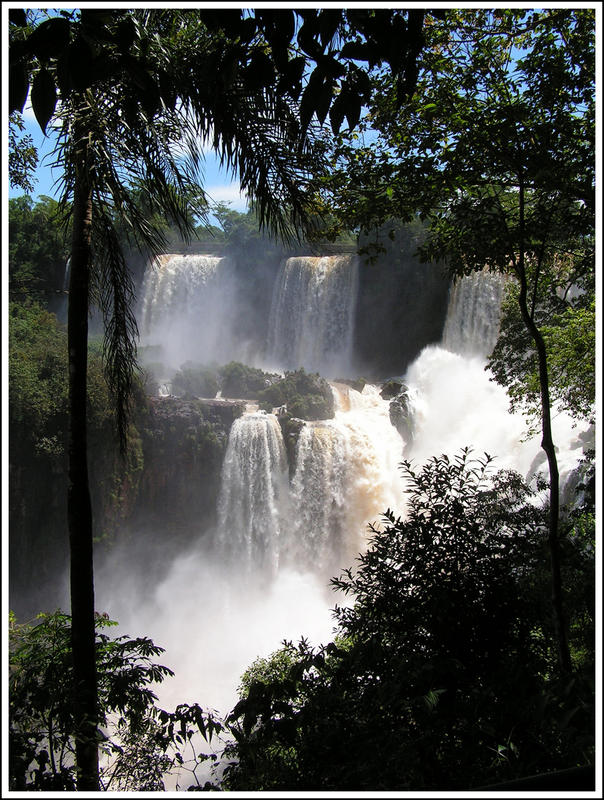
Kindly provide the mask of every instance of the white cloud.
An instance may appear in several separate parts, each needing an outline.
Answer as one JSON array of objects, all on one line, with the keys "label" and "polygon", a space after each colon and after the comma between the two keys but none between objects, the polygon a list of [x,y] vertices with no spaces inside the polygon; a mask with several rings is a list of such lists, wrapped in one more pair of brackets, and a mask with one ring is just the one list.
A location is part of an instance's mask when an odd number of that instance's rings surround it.
[{"label": "white cloud", "polygon": [[241,191],[239,182],[232,182],[228,184],[216,184],[204,187],[207,196],[214,202],[221,202],[230,203],[233,209],[239,211],[245,211],[247,208],[247,198]]}]

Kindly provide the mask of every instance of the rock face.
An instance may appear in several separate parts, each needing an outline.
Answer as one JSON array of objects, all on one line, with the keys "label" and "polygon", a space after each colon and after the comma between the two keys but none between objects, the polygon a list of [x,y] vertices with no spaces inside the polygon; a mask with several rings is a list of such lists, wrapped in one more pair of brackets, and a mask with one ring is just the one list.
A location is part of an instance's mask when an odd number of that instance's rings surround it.
[{"label": "rock face", "polygon": [[395,379],[392,379],[385,382],[382,387],[380,392],[380,396],[384,399],[389,400],[398,396],[403,390],[404,385],[403,382]]},{"label": "rock face", "polygon": [[135,511],[136,519],[148,525],[161,528],[174,537],[184,536],[188,528],[200,533],[215,523],[216,500],[220,486],[221,467],[231,425],[243,412],[245,404],[239,401],[216,400],[185,400],[173,397],[151,399],[148,417],[141,432],[144,466]]},{"label": "rock face", "polygon": [[396,379],[392,379],[385,382],[381,390],[380,394],[385,400],[390,400],[389,409],[389,415],[391,423],[397,430],[407,445],[410,444],[414,438],[412,409],[411,408],[408,388],[403,382]]},{"label": "rock face", "polygon": [[[440,342],[448,305],[449,281],[442,264],[420,262],[416,252],[425,234],[419,221],[408,226],[393,222],[383,226],[377,239],[379,243],[376,248],[373,234],[360,236],[361,258],[359,290],[355,326],[355,368],[370,380],[389,374],[402,373],[426,345]],[[405,331],[404,336],[395,332]]]},{"label": "rock face", "polygon": [[282,431],[288,462],[290,479],[294,475],[296,464],[296,448],[300,433],[305,424],[304,420],[293,417],[287,414],[281,414],[278,418]]}]

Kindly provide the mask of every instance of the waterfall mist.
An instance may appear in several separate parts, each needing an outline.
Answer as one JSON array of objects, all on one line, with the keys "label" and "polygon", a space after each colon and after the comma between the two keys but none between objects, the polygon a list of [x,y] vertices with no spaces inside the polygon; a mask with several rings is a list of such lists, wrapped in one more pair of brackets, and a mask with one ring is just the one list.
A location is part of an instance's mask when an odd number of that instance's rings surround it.
[{"label": "waterfall mist", "polygon": [[[332,638],[331,607],[337,602],[328,580],[350,565],[366,544],[367,522],[377,523],[387,507],[404,514],[404,490],[399,466],[404,457],[418,464],[443,452],[453,455],[465,446],[496,456],[495,467],[515,469],[528,478],[544,466],[537,437],[527,438],[524,418],[508,413],[509,400],[503,388],[490,381],[484,362],[497,337],[503,285],[502,276],[477,274],[464,278],[451,288],[441,344],[424,346],[401,375],[408,392],[411,435],[404,439],[391,422],[389,401],[381,398],[379,386],[367,384],[361,392],[344,383],[332,383],[336,407],[335,418],[303,423],[296,442],[293,467],[288,471],[288,458],[278,417],[252,408],[232,424],[222,467],[215,529],[206,532],[185,551],[172,553],[164,541],[160,572],[144,561],[154,550],[136,546],[126,559],[117,551],[104,564],[97,583],[98,606],[120,621],[122,630],[149,635],[167,650],[164,661],[176,671],[176,678],[159,689],[162,703],[197,702],[225,713],[236,701],[240,673],[257,657],[272,653],[283,640],[305,636],[316,643]],[[323,257],[294,257],[283,260],[275,280],[266,328],[266,350],[257,347],[255,361],[283,370],[302,366],[329,375],[351,373],[359,268],[357,256],[343,255]],[[231,262],[217,257],[167,256],[145,278],[141,323],[145,342],[161,343],[171,359],[233,358],[239,347],[233,309],[241,301]],[[569,417],[559,413],[554,420],[562,474],[568,473],[581,455],[581,440]],[[147,541],[161,537],[161,531],[144,531]]]},{"label": "waterfall mist", "polygon": [[173,255],[161,255],[146,269],[141,295],[140,324],[142,350],[150,347],[157,360],[174,371],[187,361],[206,363],[213,361],[224,363],[233,359],[245,361],[253,360],[252,343],[241,337],[238,322],[243,313],[245,299],[241,297],[234,259],[212,255]]},{"label": "waterfall mist", "polygon": [[269,321],[267,356],[268,363],[282,368],[293,369],[301,367],[330,377],[350,373],[352,354],[353,324],[358,284],[358,258],[354,255],[335,255],[320,257],[292,257],[283,263],[275,285]]},{"label": "waterfall mist", "polygon": [[[333,639],[332,606],[353,600],[336,596],[328,584],[367,546],[367,523],[377,523],[388,507],[401,516],[406,511],[400,462],[408,458],[418,465],[443,452],[452,456],[465,446],[496,456],[495,468],[513,468],[527,478],[546,468],[538,437],[527,437],[525,419],[510,413],[506,390],[489,380],[485,360],[497,337],[503,284],[501,277],[478,274],[460,280],[451,290],[440,343],[433,340],[434,318],[429,326],[422,316],[439,315],[444,282],[431,274],[431,293],[423,310],[419,266],[384,283],[386,293],[407,282],[408,329],[386,316],[375,329],[362,314],[380,307],[379,281],[360,280],[357,255],[287,257],[258,283],[230,255],[164,255],[148,268],[142,285],[139,324],[144,362],[158,362],[158,377],[167,381],[185,362],[224,364],[232,360],[281,371],[303,367],[331,379],[336,409],[334,418],[300,422],[295,441],[285,438],[279,409],[270,414],[250,405],[241,417],[218,426],[213,416],[191,423],[191,409],[184,403],[173,412],[168,398],[155,398],[151,404],[163,409],[163,428],[153,416],[157,446],[144,467],[152,472],[145,491],[158,500],[148,514],[129,521],[113,546],[97,545],[96,609],[119,621],[118,634],[150,637],[167,652],[159,659],[176,673],[156,690],[165,708],[187,701],[225,714],[235,705],[241,673],[258,657],[270,655],[284,639],[297,641],[302,635],[316,644]],[[592,434],[564,414],[554,413],[554,434],[563,482],[574,468]],[[183,441],[190,444],[202,431],[222,461],[206,465],[194,444],[178,467],[178,491],[167,492],[170,465],[153,463],[175,456],[166,443],[173,427],[171,413],[177,414]],[[363,385],[356,383],[359,325],[372,340],[364,346],[363,363],[373,348],[380,380]],[[392,402],[381,396],[381,385],[394,375],[405,388],[406,427],[395,427]],[[47,596],[67,609],[67,580]],[[178,506],[179,498],[199,498],[187,516]],[[390,326],[389,336],[376,335]],[[399,365],[389,372],[382,365]]]}]

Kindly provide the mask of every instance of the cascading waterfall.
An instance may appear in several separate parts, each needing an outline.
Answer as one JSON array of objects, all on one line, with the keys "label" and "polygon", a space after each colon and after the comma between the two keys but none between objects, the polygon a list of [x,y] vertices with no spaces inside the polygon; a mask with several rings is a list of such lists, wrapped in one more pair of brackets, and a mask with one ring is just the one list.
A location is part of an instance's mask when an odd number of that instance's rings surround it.
[{"label": "cascading waterfall", "polygon": [[460,355],[485,357],[491,354],[499,333],[500,312],[506,277],[497,273],[477,272],[459,279],[451,286],[449,304],[442,339],[443,347]]},{"label": "cascading waterfall", "polygon": [[237,316],[234,311],[237,301],[237,283],[234,273],[234,264],[229,258],[209,255],[161,255],[149,266],[144,276],[140,317],[141,345],[159,348],[161,361],[175,370],[188,360],[201,363],[217,360],[223,363],[233,359],[246,357],[245,343],[238,341],[235,328]]},{"label": "cascading waterfall", "polygon": [[[479,455],[486,451],[496,457],[495,467],[513,469],[519,472],[528,480],[545,469],[545,458],[538,435],[528,436],[524,416],[509,413],[509,400],[505,388],[493,382],[485,369],[486,361],[498,337],[501,303],[507,278],[499,274],[480,272],[464,277],[452,288],[441,346],[427,346],[409,367],[403,379],[408,388],[415,436],[405,454],[420,462],[442,452],[452,455],[464,446],[471,446]],[[552,423],[554,439],[556,444],[562,485],[576,466],[584,444],[592,435],[585,426],[581,429],[569,415],[554,409]]]},{"label": "cascading waterfall", "polygon": [[221,258],[215,256],[199,255],[194,256],[166,254],[158,256],[144,276],[141,322],[142,333],[150,333],[153,328],[166,321],[174,323],[181,312],[188,314],[195,310],[196,305],[203,302],[205,294],[216,274]]},{"label": "cascading waterfall", "polygon": [[367,385],[362,394],[346,386],[334,387],[337,409],[334,419],[305,423],[300,432],[296,448],[294,474],[289,484],[288,467],[280,426],[275,416],[261,412],[243,415],[232,426],[223,468],[219,507],[218,537],[220,551],[250,569],[274,573],[281,567],[312,572],[326,580],[336,571],[347,565],[363,547],[365,526],[400,497],[401,488],[396,470],[404,444],[388,419],[388,403],[381,398],[376,387]]},{"label": "cascading waterfall", "polygon": [[282,265],[274,289],[269,322],[267,360],[280,368],[293,369],[301,367],[334,378],[338,372],[346,373],[349,369],[352,355],[353,325],[358,283],[358,260],[356,255],[334,255],[321,257],[295,257],[287,259]]},{"label": "cascading waterfall", "polygon": [[[368,521],[377,522],[387,508],[404,515],[404,486],[399,467],[404,456],[418,465],[443,452],[453,455],[466,445],[496,455],[495,468],[514,468],[527,477],[543,467],[538,438],[527,439],[524,418],[509,414],[506,390],[490,381],[484,362],[497,334],[502,283],[498,276],[478,275],[463,279],[453,291],[442,346],[431,345],[418,354],[404,376],[413,438],[405,442],[389,420],[389,402],[381,397],[379,388],[368,384],[361,393],[343,384],[332,384],[337,403],[335,419],[305,422],[298,436],[291,478],[280,423],[275,415],[250,411],[232,423],[223,467],[216,533],[206,533],[189,552],[177,553],[164,578],[150,593],[147,585],[135,595],[130,575],[121,578],[119,563],[109,571],[120,588],[98,602],[127,629],[144,632],[167,649],[164,662],[175,670],[179,683],[159,687],[163,706],[178,702],[199,702],[227,712],[237,700],[236,689],[243,670],[256,658],[269,656],[284,640],[304,636],[316,643],[329,641],[332,635],[331,606],[347,599],[335,598],[328,587],[330,577],[353,565],[356,554],[365,547]],[[293,258],[283,265],[274,290],[269,340],[274,366],[338,372],[350,363],[356,276],[356,260],[346,255],[321,259]],[[582,455],[582,432],[568,416],[558,414],[554,420],[554,434],[563,476]],[[176,263],[167,261],[169,276],[149,278],[149,298],[164,293],[172,325],[182,306],[171,303],[177,292]],[[199,262],[199,283],[207,267],[206,287],[224,263]],[[202,336],[207,320],[197,318],[195,337]],[[144,320],[154,329],[155,315],[148,307]],[[189,301],[197,293],[189,288]]]},{"label": "cascading waterfall", "polygon": [[326,575],[333,574],[352,561],[364,545],[366,525],[398,500],[402,488],[396,469],[402,454],[403,442],[388,418],[388,403],[381,398],[376,387],[367,385],[362,393],[345,386],[333,387],[337,405],[335,419],[308,423],[302,430],[297,444],[295,473],[292,482],[292,504],[295,511],[294,539],[291,543],[291,551],[296,561],[306,569],[314,569]]},{"label": "cascading waterfall", "polygon": [[287,495],[288,475],[288,464],[280,426],[275,415],[260,412],[243,415],[233,423],[223,464],[221,489],[218,502],[218,549],[232,563],[274,574],[279,566],[280,538],[280,527]]}]

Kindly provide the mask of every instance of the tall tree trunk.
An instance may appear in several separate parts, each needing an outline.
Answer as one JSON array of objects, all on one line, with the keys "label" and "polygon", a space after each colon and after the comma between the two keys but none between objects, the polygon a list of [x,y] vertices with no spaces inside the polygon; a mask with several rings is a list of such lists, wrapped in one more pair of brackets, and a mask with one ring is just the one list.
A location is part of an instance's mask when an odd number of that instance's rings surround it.
[{"label": "tall tree trunk", "polygon": [[544,339],[528,307],[528,291],[526,269],[524,233],[525,199],[523,182],[521,178],[519,188],[520,234],[519,261],[518,277],[520,281],[519,306],[524,324],[535,345],[538,360],[540,392],[542,433],[541,446],[547,457],[549,473],[549,507],[548,540],[550,556],[551,586],[551,595],[553,614],[560,666],[564,672],[570,673],[572,668],[566,623],[563,606],[559,537],[560,494],[559,487],[559,472],[551,425],[551,406],[547,357]]},{"label": "tall tree trunk", "polygon": [[87,370],[89,283],[91,248],[92,198],[89,178],[87,140],[84,135],[77,142],[77,158],[73,210],[73,229],[70,268],[68,322],[69,401],[68,476],[68,519],[70,550],[70,574],[74,692],[74,705],[77,782],[77,790],[98,791],[99,783],[97,726],[98,708],[95,644],[93,557],[92,515],[87,462]]}]

